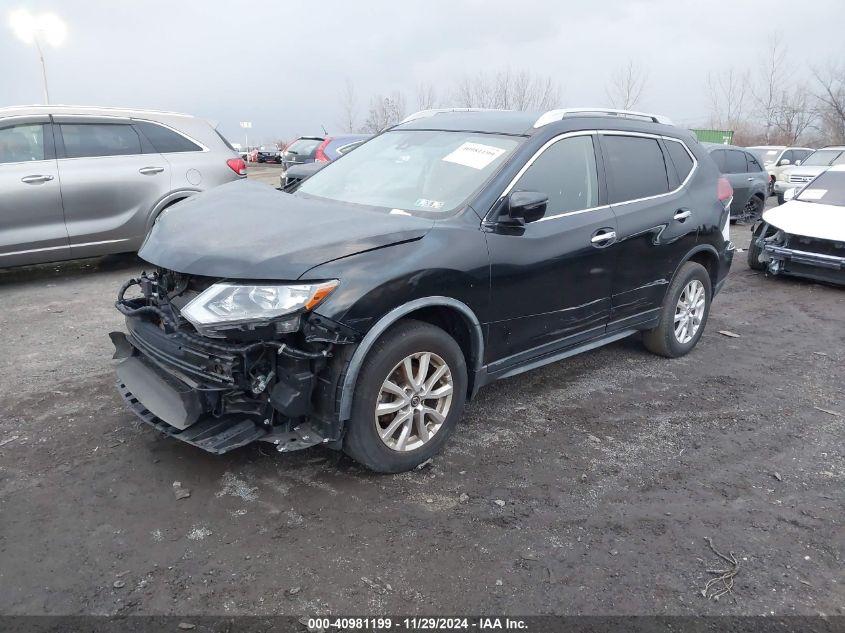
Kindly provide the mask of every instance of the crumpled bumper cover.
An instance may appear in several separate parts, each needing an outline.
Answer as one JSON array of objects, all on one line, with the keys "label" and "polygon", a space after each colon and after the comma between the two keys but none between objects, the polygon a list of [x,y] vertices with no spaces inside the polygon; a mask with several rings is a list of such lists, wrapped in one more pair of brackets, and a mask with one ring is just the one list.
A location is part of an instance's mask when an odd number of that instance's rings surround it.
[{"label": "crumpled bumper cover", "polygon": [[762,249],[763,255],[769,259],[768,267],[770,272],[777,274],[781,273],[836,284],[845,285],[845,257],[791,248],[764,242]]}]

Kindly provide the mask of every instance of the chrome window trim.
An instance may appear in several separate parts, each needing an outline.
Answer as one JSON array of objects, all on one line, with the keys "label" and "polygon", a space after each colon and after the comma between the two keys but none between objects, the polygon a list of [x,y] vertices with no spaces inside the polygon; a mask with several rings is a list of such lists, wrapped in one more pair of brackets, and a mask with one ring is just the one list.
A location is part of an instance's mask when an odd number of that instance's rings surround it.
[{"label": "chrome window trim", "polygon": [[[612,130],[583,130],[557,135],[542,145],[523,166],[505,188],[491,207],[487,214],[512,190],[516,183],[541,154],[558,141],[577,136],[597,136],[603,134],[608,135],[629,136],[651,138],[680,143],[692,160],[693,166],[686,178],[677,188],[671,191],[653,196],[597,206],[578,210],[563,212],[541,218],[538,222],[546,221],[597,210],[602,210],[616,206],[645,201],[675,194],[686,186],[698,169],[699,163],[694,154],[683,140],[665,135],[630,131]],[[485,217],[484,223],[488,225],[496,223],[495,221]]]},{"label": "chrome window trim", "polygon": [[[210,149],[203,143],[185,133],[162,122],[136,116],[126,116],[106,114],[58,114],[59,117],[87,118],[102,119],[112,119],[122,122],[127,125],[132,125],[133,121],[139,121],[153,124],[161,126],[174,132],[194,143],[202,148],[201,152],[210,152]],[[61,160],[74,160],[80,158],[111,158],[115,156],[138,156],[149,155],[141,153],[142,154],[123,154],[107,156],[76,157],[70,158],[66,157]],[[57,126],[64,124],[72,125],[72,122],[53,121],[53,124]],[[167,152],[171,154],[201,153],[193,151],[191,152]],[[156,150],[155,153],[164,155]],[[81,123],[84,124],[92,124],[90,123]]]}]

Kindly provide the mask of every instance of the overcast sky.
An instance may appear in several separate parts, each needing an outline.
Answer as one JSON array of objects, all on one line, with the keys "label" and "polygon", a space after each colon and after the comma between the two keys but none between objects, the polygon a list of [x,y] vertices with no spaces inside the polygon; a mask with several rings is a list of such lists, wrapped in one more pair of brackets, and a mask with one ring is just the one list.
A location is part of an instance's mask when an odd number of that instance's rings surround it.
[{"label": "overcast sky", "polygon": [[845,57],[845,0],[705,0],[606,0],[589,2],[488,0],[286,0],[238,2],[231,0],[0,0],[4,15],[0,51],[0,105],[38,103],[42,96],[36,51],[13,37],[7,14],[17,8],[59,13],[69,25],[68,37],[62,48],[46,50],[51,96],[55,103],[144,107],[182,111],[213,119],[233,141],[244,141],[238,122],[251,119],[253,139],[264,141],[319,132],[322,125],[337,133],[341,124],[340,93],[347,78],[355,84],[362,118],[371,94],[402,90],[412,111],[418,82],[431,83],[442,99],[459,77],[482,70],[523,69],[553,77],[561,86],[562,106],[607,105],[605,89],[610,74],[630,59],[648,70],[648,83],[639,109],[659,112],[687,125],[705,122],[708,112],[706,73],[758,66],[770,34],[780,31],[788,42],[791,61],[800,69]]}]

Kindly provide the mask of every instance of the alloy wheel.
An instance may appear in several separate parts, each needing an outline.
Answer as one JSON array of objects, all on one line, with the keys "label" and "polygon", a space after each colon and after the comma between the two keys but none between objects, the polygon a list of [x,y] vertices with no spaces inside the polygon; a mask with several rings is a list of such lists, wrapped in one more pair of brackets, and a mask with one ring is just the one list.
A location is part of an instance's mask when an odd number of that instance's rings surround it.
[{"label": "alloy wheel", "polygon": [[391,370],[380,389],[375,408],[374,417],[376,430],[383,443],[392,450],[403,452],[415,450],[428,443],[441,428],[450,410],[454,386],[451,370],[444,360],[435,353],[425,351],[412,354],[406,357]]},{"label": "alloy wheel", "polygon": [[706,295],[703,283],[697,279],[692,279],[684,288],[677,302],[674,319],[674,333],[678,343],[687,344],[695,337],[702,323],[706,304]]}]

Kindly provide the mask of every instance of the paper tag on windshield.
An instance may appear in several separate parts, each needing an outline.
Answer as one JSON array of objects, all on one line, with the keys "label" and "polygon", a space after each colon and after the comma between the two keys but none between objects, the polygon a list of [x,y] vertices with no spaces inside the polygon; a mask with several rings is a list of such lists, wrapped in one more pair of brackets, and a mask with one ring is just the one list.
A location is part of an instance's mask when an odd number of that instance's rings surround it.
[{"label": "paper tag on windshield", "polygon": [[486,167],[497,158],[506,152],[504,149],[478,143],[466,142],[442,159],[444,161],[458,164],[480,170]]},{"label": "paper tag on windshield", "polygon": [[824,189],[806,189],[800,193],[799,198],[801,200],[818,200],[822,199],[828,190]]}]

